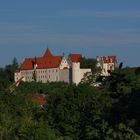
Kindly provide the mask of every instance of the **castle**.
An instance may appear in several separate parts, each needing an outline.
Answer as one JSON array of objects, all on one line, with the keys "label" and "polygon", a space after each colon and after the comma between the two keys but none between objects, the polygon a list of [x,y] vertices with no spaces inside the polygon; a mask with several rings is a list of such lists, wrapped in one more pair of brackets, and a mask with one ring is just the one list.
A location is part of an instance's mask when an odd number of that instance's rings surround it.
[{"label": "castle", "polygon": [[109,71],[113,71],[117,65],[117,61],[116,56],[104,56],[102,57],[97,57],[97,67],[100,67],[101,68],[101,72],[100,75],[103,76],[110,76],[110,75]]},{"label": "castle", "polygon": [[[41,57],[29,58],[25,58],[23,62],[20,67],[15,72],[15,82],[19,80],[22,76],[23,77],[23,81],[31,82],[34,81],[46,83],[47,82],[61,82],[59,81],[70,83],[75,83],[76,85],[80,83],[82,78],[84,77],[85,73],[91,73],[91,69],[90,68],[86,69],[80,68],[80,60],[82,57],[82,55],[80,54],[69,54],[68,58],[67,59],[64,55],[58,56],[53,55],[51,51],[47,48],[47,49],[43,56]],[[108,59],[104,57],[102,58],[97,58],[98,64],[97,62],[97,66],[102,68],[102,70],[101,75],[108,76],[107,70],[111,69],[113,70],[115,66],[116,57],[113,56]]]},{"label": "castle", "polygon": [[80,63],[79,61],[82,56],[81,54],[71,54],[67,57],[69,58],[67,60],[66,57],[62,55],[63,56],[54,56],[51,51],[47,48],[46,52],[45,53],[42,57],[29,58],[25,58],[25,59],[20,68],[15,71],[15,81],[18,81],[21,77],[25,77],[23,79],[23,81],[27,81],[29,82],[34,81],[33,75],[35,74],[37,83],[38,82],[44,82],[42,83],[49,82],[54,82],[61,81],[69,83],[73,83],[78,84],[81,80],[86,72],[91,72],[91,69],[80,69]]}]

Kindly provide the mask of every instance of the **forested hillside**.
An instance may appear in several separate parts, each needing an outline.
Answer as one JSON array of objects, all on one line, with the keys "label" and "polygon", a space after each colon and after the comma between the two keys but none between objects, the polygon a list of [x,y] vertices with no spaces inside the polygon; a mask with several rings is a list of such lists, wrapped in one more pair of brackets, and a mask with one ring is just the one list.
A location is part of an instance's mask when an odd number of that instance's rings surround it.
[{"label": "forested hillside", "polygon": [[[75,85],[69,85],[65,83],[38,83],[34,82],[30,83],[21,83],[19,87],[11,94],[7,91],[8,87],[13,81],[11,76],[16,62],[10,66],[9,74],[6,68],[0,70],[0,139],[3,140],[91,140],[140,140],[140,74],[138,70],[128,68],[118,69],[111,73],[110,77],[102,88],[97,88],[93,87],[86,83],[82,83],[77,86]],[[37,93],[41,93],[46,94],[46,104],[42,107],[32,100],[32,96]]]}]

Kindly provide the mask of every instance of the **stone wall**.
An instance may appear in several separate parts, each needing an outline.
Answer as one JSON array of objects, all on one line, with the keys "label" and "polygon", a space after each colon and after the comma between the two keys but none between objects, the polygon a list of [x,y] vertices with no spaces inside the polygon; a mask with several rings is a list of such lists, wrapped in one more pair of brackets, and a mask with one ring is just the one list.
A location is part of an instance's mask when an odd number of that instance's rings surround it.
[{"label": "stone wall", "polygon": [[66,82],[66,83],[70,83],[70,69],[62,69],[62,71],[61,69],[59,73],[60,77],[59,81]]}]

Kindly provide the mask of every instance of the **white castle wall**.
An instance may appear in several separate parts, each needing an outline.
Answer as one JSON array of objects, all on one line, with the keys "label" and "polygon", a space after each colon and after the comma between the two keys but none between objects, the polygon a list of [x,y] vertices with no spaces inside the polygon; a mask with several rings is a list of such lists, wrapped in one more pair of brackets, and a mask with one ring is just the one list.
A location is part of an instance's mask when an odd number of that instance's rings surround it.
[{"label": "white castle wall", "polygon": [[[52,82],[63,81],[69,83],[71,82],[76,84],[77,86],[81,81],[81,80],[83,77],[85,73],[90,72],[91,72],[91,69],[80,69],[80,62],[71,63],[71,69],[69,64],[65,58],[63,58],[61,62],[59,67],[58,68],[42,69],[36,69],[36,74],[37,82],[41,82],[45,83],[48,82]],[[22,70],[19,72],[15,72],[15,82],[22,77],[24,77],[23,81],[27,81],[30,82],[34,81],[33,76],[34,70]]]},{"label": "white castle wall", "polygon": [[21,75],[20,72],[15,72],[14,77],[15,82],[16,82],[20,79]]},{"label": "white castle wall", "polygon": [[84,76],[85,73],[90,72],[91,72],[91,69],[80,69],[80,62],[76,63],[72,63],[72,82],[76,84],[77,86],[79,84]]},{"label": "white castle wall", "polygon": [[[59,68],[52,68],[50,69],[36,69],[36,74],[37,82],[42,82],[44,83],[50,81],[48,82],[59,81],[60,78],[59,75],[60,77],[59,72]],[[24,78],[24,80],[22,81],[26,81],[30,82],[34,81],[33,76],[34,70],[23,70],[20,72],[15,72],[15,82],[23,76]]]},{"label": "white castle wall", "polygon": [[37,69],[36,71],[37,81],[40,82],[47,83],[45,82],[50,82],[59,81],[59,68],[53,68],[49,69]]},{"label": "white castle wall", "polygon": [[60,78],[59,81],[66,82],[66,83],[70,83],[70,69],[63,69],[61,70],[60,70],[59,74]]}]

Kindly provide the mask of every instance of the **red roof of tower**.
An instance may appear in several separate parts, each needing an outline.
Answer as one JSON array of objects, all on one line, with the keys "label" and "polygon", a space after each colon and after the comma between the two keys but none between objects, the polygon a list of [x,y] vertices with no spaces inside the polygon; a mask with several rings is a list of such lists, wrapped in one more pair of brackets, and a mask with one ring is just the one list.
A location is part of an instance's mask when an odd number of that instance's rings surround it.
[{"label": "red roof of tower", "polygon": [[82,55],[80,54],[70,54],[69,56],[72,62],[79,62],[80,58],[82,58]]}]

